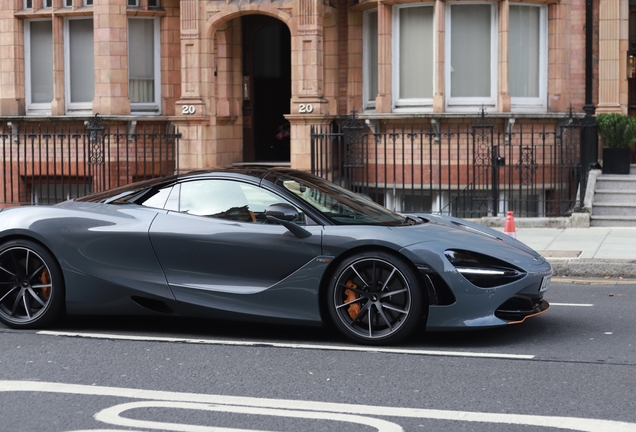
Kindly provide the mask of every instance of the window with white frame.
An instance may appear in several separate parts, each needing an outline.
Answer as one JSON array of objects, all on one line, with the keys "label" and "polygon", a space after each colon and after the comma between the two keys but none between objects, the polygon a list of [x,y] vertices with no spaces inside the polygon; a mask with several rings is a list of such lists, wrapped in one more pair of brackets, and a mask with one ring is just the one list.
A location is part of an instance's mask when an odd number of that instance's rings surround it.
[{"label": "window with white frame", "polygon": [[93,28],[93,19],[69,19],[65,19],[65,70],[66,108],[68,112],[77,111],[91,111],[94,97],[94,84],[95,80],[94,63]]},{"label": "window with white frame", "polygon": [[457,106],[478,106],[482,105],[491,106],[496,106],[497,83],[497,50],[498,46],[496,4],[460,3],[447,6],[446,27],[445,61],[446,79],[446,103],[449,110]]},{"label": "window with white frame", "polygon": [[53,55],[52,20],[30,20],[25,22],[25,72],[26,108],[28,113],[46,112],[50,113],[53,96]]},{"label": "window with white frame", "polygon": [[24,9],[31,9],[33,8],[33,4],[32,0],[24,0]]},{"label": "window with white frame", "polygon": [[[434,60],[437,54],[444,62],[444,90],[445,108],[447,112],[473,112],[481,106],[497,109],[499,83],[507,82],[512,112],[541,112],[547,110],[548,42],[548,8],[545,4],[509,3],[504,25],[508,30],[507,51],[500,51],[499,16],[501,4],[493,2],[447,2],[445,10],[444,44],[436,43],[434,5],[412,3],[392,6],[392,39],[391,62],[392,96],[394,111],[432,110],[436,72]],[[378,68],[379,61],[378,30],[378,10],[363,11],[363,58],[362,65],[363,81],[362,92],[364,109],[374,109],[382,70]],[[508,59],[501,69],[499,63],[500,54]],[[436,54],[437,48],[445,52]]]},{"label": "window with white frame", "polygon": [[87,6],[92,6],[93,4],[93,0],[84,0],[84,5]]},{"label": "window with white frame", "polygon": [[374,109],[378,90],[378,12],[375,8],[374,10],[365,11],[363,15],[363,73],[363,80],[364,84],[363,91],[364,109]]},{"label": "window with white frame", "polygon": [[139,5],[139,1],[137,0],[127,0],[127,6],[130,7],[138,7]]},{"label": "window with white frame", "polygon": [[434,6],[420,6],[407,5],[403,6],[395,6],[393,10],[393,88],[394,104],[396,108],[428,107],[432,108],[434,88]]},{"label": "window with white frame", "polygon": [[72,7],[73,5],[73,0],[64,0],[64,7]]},{"label": "window with white frame", "polygon": [[52,0],[43,0],[43,8],[51,8],[52,6]]},{"label": "window with white frame", "polygon": [[517,109],[524,110],[531,108],[545,109],[546,105],[547,83],[547,37],[547,9],[544,5],[510,4],[509,9],[508,75],[509,91],[513,110]]},{"label": "window with white frame", "polygon": [[131,110],[137,112],[158,112],[160,108],[160,41],[159,18],[129,18],[128,23],[128,59],[129,84],[128,91],[131,104]]}]

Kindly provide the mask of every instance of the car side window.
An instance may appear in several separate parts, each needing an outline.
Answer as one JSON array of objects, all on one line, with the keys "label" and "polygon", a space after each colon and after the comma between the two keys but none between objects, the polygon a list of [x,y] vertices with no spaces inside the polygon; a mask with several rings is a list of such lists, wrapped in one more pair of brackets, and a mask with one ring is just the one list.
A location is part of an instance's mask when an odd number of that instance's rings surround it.
[{"label": "car side window", "polygon": [[[288,203],[284,199],[268,191],[253,185],[236,181],[219,179],[206,179],[181,183],[179,207],[180,212],[201,216],[211,217],[242,222],[267,223],[265,212],[270,205],[280,203]],[[305,224],[304,214],[299,210],[299,218],[296,222],[300,224]]]},{"label": "car side window", "polygon": [[164,207],[172,189],[172,187],[169,187],[160,189],[153,190],[145,195],[142,199],[134,201],[139,204],[141,205],[160,209]]}]

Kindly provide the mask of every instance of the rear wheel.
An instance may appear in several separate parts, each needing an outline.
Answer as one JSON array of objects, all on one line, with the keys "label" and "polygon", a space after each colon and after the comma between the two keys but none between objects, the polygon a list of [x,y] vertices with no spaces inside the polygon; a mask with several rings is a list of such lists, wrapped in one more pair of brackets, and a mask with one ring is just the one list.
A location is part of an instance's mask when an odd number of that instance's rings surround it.
[{"label": "rear wheel", "polygon": [[0,321],[10,327],[17,328],[34,328],[48,326],[64,312],[64,290],[62,274],[60,268],[52,254],[38,244],[27,240],[13,240],[0,245]]},{"label": "rear wheel", "polygon": [[394,343],[409,335],[419,324],[424,312],[424,299],[415,274],[401,259],[383,252],[369,252],[353,256],[341,263],[337,269],[329,287],[328,298],[328,308],[334,324],[346,336],[359,343],[375,345]]}]

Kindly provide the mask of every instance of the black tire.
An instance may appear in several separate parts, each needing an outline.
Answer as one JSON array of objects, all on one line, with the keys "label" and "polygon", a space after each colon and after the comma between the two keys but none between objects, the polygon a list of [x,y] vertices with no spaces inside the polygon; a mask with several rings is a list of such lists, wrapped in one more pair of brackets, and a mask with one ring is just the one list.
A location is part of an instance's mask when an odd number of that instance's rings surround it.
[{"label": "black tire", "polygon": [[425,298],[414,271],[399,258],[387,253],[378,251],[361,253],[344,260],[336,269],[328,287],[327,304],[330,315],[335,325],[345,336],[358,343],[370,345],[381,345],[395,343],[410,335],[418,326],[428,309],[425,303]]},{"label": "black tire", "polygon": [[64,284],[61,270],[53,255],[37,243],[27,240],[13,240],[0,245],[0,321],[11,328],[41,328],[50,325],[64,313],[65,299]]}]

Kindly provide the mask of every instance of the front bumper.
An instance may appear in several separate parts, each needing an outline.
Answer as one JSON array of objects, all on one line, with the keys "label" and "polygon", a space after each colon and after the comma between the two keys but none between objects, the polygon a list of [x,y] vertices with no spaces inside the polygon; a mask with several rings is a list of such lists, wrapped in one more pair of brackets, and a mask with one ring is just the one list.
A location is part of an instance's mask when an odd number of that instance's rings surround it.
[{"label": "front bumper", "polygon": [[496,317],[508,322],[508,324],[516,324],[521,323],[528,318],[539,315],[545,312],[549,309],[549,303],[541,297],[534,297],[523,295],[516,295],[511,298],[502,304],[495,312]]}]

